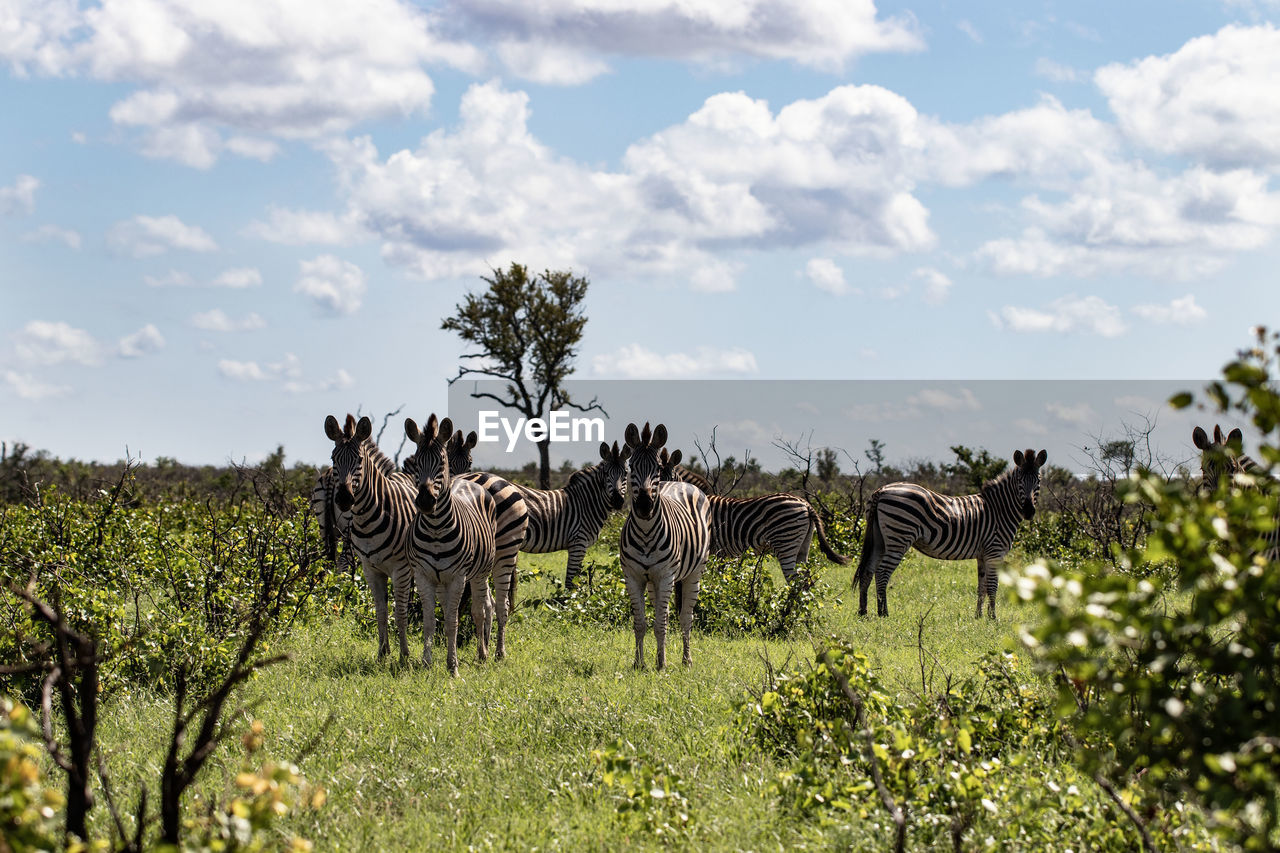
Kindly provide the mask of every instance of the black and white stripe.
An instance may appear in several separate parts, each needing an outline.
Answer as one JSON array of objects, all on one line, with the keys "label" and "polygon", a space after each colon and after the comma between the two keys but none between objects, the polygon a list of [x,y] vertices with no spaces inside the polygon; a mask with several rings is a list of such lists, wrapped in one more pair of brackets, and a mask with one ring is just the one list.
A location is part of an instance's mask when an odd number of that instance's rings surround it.
[{"label": "black and white stripe", "polygon": [[[840,565],[848,565],[849,558],[836,552],[827,538],[820,518],[810,504],[802,498],[785,492],[749,498],[734,498],[708,494],[710,521],[711,553],[723,557],[736,557],[753,548],[757,553],[772,553],[778,558],[784,578],[790,583],[795,581],[797,563],[807,561],[813,536],[816,531],[820,549],[831,560]],[[672,481],[681,476],[679,464],[681,452],[678,448],[667,457],[665,449],[659,454],[663,481]]]},{"label": "black and white stripe", "polygon": [[[458,614],[464,586],[471,586],[471,613],[475,622],[479,660],[487,659],[487,646],[495,608],[487,583],[495,562],[496,505],[493,497],[481,484],[450,476],[445,448],[453,427],[448,417],[439,423],[433,413],[421,431],[412,419],[405,419],[406,436],[417,445],[414,455],[417,489],[413,504],[417,510],[410,540],[410,560],[423,604],[424,626],[423,663],[431,664],[431,641],[435,627],[435,602],[438,593],[443,601],[448,672],[457,675],[457,638]],[[506,616],[504,599],[499,613],[498,654],[502,654]]]},{"label": "black and white stripe", "polygon": [[413,572],[409,560],[409,538],[415,515],[413,503],[414,490],[409,478],[395,469],[394,462],[383,454],[371,440],[372,426],[369,418],[363,417],[357,422],[349,413],[343,428],[332,414],[325,419],[325,433],[334,443],[330,473],[333,499],[331,508],[321,508],[325,513],[336,512],[339,520],[344,513],[350,517],[349,542],[360,559],[364,576],[372,589],[379,632],[379,658],[388,653],[387,583],[393,583],[395,619],[401,658],[408,658],[407,611]]},{"label": "black and white stripe", "polygon": [[574,588],[587,550],[597,539],[610,513],[622,509],[625,503],[627,470],[626,461],[631,453],[630,448],[601,442],[600,449],[601,462],[573,473],[564,489],[544,490],[516,485],[528,508],[529,526],[520,550],[529,553],[550,553],[564,550],[568,552],[564,584],[567,591]]},{"label": "black and white stripe", "polygon": [[[1243,474],[1252,479],[1251,488],[1264,487],[1269,492],[1275,492],[1276,484],[1264,466],[1243,453],[1243,432],[1237,427],[1224,436],[1220,426],[1215,425],[1213,440],[1209,440],[1207,433],[1198,426],[1193,429],[1193,443],[1201,452],[1201,479],[1197,491],[1204,496],[1215,494],[1224,481],[1236,483],[1236,475]],[[1260,550],[1265,560],[1269,562],[1280,560],[1280,513],[1273,520],[1273,528],[1264,534],[1266,545]]]},{"label": "black and white stripe", "polygon": [[338,511],[335,504],[336,483],[331,466],[327,466],[318,473],[310,498],[310,509],[317,519],[325,546],[325,553],[330,561],[334,561],[336,570],[340,573],[353,572],[356,555],[350,540],[351,513]]},{"label": "black and white stripe", "polygon": [[647,422],[642,432],[630,423],[625,432],[626,444],[631,450],[629,486],[632,496],[631,509],[621,532],[620,561],[632,606],[635,637],[635,668],[644,668],[643,642],[646,631],[645,592],[653,603],[657,670],[665,668],[665,648],[669,601],[676,583],[681,586],[680,624],[683,641],[683,663],[692,664],[690,644],[693,612],[699,592],[700,580],[710,546],[708,499],[702,491],[687,483],[661,482],[660,451],[667,438],[667,430],[661,423],[651,432]]},{"label": "black and white stripe", "polygon": [[942,495],[915,484],[902,482],[889,484],[874,491],[869,503],[866,534],[854,583],[859,585],[859,615],[866,615],[868,589],[874,579],[876,585],[878,615],[887,617],[887,586],[892,573],[911,547],[939,560],[977,559],[978,588],[976,616],[981,617],[985,592],[991,618],[995,619],[995,596],[1002,561],[1011,547],[1020,520],[1033,518],[1039,493],[1040,473],[1048,452],[1015,451],[1013,467],[983,486],[981,493],[955,497]]},{"label": "black and white stripe", "polygon": [[[478,437],[476,432],[472,431],[464,438],[462,431],[458,429],[449,440],[446,451],[451,475],[458,476],[472,470],[472,449],[478,444]],[[416,483],[417,467],[412,454],[401,463],[401,469]]]}]

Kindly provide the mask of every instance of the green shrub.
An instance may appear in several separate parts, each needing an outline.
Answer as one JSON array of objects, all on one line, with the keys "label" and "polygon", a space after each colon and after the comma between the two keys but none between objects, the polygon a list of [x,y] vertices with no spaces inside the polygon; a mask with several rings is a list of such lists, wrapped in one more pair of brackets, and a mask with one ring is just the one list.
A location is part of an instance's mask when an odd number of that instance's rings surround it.
[{"label": "green shrub", "polygon": [[36,721],[26,706],[0,695],[0,849],[22,853],[26,851],[51,851],[58,848],[57,838],[60,834],[55,817],[65,803],[61,792],[46,785],[42,769],[43,743]]}]

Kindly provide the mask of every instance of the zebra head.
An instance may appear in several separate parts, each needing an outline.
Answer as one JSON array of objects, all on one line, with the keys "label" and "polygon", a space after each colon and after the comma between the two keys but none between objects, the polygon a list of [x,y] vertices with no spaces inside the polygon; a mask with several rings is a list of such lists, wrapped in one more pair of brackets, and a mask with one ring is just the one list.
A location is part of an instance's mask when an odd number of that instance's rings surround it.
[{"label": "zebra head", "polygon": [[644,519],[652,518],[657,511],[661,466],[659,455],[667,438],[667,431],[664,424],[659,424],[651,431],[647,421],[642,432],[634,423],[628,425],[625,432],[626,445],[632,451],[628,487],[632,494],[632,512]]},{"label": "zebra head", "polygon": [[325,433],[334,443],[331,459],[334,482],[336,486],[335,503],[343,513],[350,511],[355,499],[355,494],[360,488],[363,481],[366,458],[364,444],[372,435],[372,425],[369,417],[361,417],[358,423],[352,415],[348,413],[344,426],[340,427],[336,417],[329,415],[325,421]]},{"label": "zebra head", "polygon": [[602,486],[606,505],[611,510],[620,510],[624,506],[627,487],[627,470],[626,463],[632,452],[630,446],[624,446],[620,449],[616,440],[611,447],[607,442],[602,442],[600,446],[601,463],[596,468],[596,474]]},{"label": "zebra head", "polygon": [[431,414],[421,431],[413,418],[406,418],[405,425],[406,437],[416,445],[411,467],[416,471],[415,484],[418,489],[414,504],[425,513],[432,512],[441,496],[447,492],[451,481],[447,448],[453,429],[452,421],[448,418],[438,422],[435,414]]},{"label": "zebra head", "polygon": [[472,449],[476,447],[478,442],[477,432],[472,431],[464,438],[462,431],[458,429],[448,441],[447,452],[450,473],[455,476],[468,472],[472,467]]},{"label": "zebra head", "polygon": [[1016,498],[1023,516],[1029,520],[1034,517],[1039,496],[1041,476],[1040,471],[1047,459],[1047,450],[1042,450],[1037,454],[1032,448],[1025,451],[1014,451],[1013,458],[1016,467],[1013,475]]},{"label": "zebra head", "polygon": [[1237,473],[1242,468],[1239,458],[1243,448],[1243,434],[1239,428],[1232,429],[1225,437],[1220,426],[1215,425],[1212,442],[1203,428],[1195,427],[1192,436],[1194,445],[1201,450],[1201,480],[1197,490],[1202,495],[1211,493],[1217,489],[1224,475]]},{"label": "zebra head", "polygon": [[669,454],[665,448],[659,453],[660,473],[660,478],[662,482],[673,481],[678,481],[679,479],[675,469],[680,462],[682,457],[682,451],[677,449]]}]

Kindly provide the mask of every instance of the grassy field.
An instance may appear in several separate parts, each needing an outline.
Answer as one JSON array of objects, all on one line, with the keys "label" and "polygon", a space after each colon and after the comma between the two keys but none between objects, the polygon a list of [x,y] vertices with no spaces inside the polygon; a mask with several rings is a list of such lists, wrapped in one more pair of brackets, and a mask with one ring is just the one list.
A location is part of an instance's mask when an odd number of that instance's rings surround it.
[{"label": "grassy field", "polygon": [[[317,849],[598,849],[670,845],[724,849],[827,848],[878,837],[871,828],[852,837],[779,810],[769,786],[781,769],[773,759],[745,747],[732,728],[736,706],[747,690],[761,685],[768,667],[781,668],[813,657],[815,645],[831,634],[845,636],[872,658],[887,684],[906,695],[922,683],[916,633],[923,617],[923,638],[938,670],[963,675],[984,651],[1009,647],[1021,611],[1003,598],[998,622],[972,618],[977,573],[972,563],[941,563],[913,555],[893,576],[890,619],[859,619],[848,587],[852,569],[828,566],[820,574],[830,590],[817,631],[782,642],[693,635],[694,665],[653,672],[652,636],[647,645],[650,670],[632,671],[632,631],[567,625],[542,608],[521,608],[509,631],[508,659],[479,664],[472,643],[461,649],[461,674],[454,680],[444,672],[442,648],[431,669],[375,661],[375,639],[348,620],[302,626],[284,643],[293,658],[252,681],[241,698],[264,724],[268,756],[294,760],[332,713],[332,724],[299,763],[308,780],[327,789],[327,805],[288,819],[283,828],[316,841]],[[622,738],[635,754],[678,775],[691,820],[675,837],[656,835],[635,812],[619,812],[617,795],[603,785],[592,752]],[[135,693],[106,705],[99,731],[116,784],[124,791],[157,776],[159,748],[172,714],[168,700]],[[203,796],[222,795],[239,766],[240,752],[234,740],[224,747],[204,780]],[[521,556],[529,565],[562,566],[563,555]],[[534,587],[520,590],[528,600],[546,592]]]}]

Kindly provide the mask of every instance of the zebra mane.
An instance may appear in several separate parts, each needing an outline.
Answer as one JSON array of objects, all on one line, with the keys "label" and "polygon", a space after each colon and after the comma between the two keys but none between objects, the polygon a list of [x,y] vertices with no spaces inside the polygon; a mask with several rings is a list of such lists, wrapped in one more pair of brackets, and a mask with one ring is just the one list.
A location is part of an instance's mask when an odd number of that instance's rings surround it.
[{"label": "zebra mane", "polygon": [[1006,485],[1016,474],[1019,467],[1015,465],[1007,468],[995,477],[984,482],[981,487],[980,494],[985,495],[992,491],[998,490]]},{"label": "zebra mane", "polygon": [[370,439],[366,439],[361,445],[366,457],[372,463],[383,477],[395,473],[398,469],[394,461],[389,457]]},{"label": "zebra mane", "polygon": [[570,490],[576,487],[580,488],[589,486],[591,480],[593,480],[598,466],[594,465],[588,465],[572,473],[564,489]]}]

